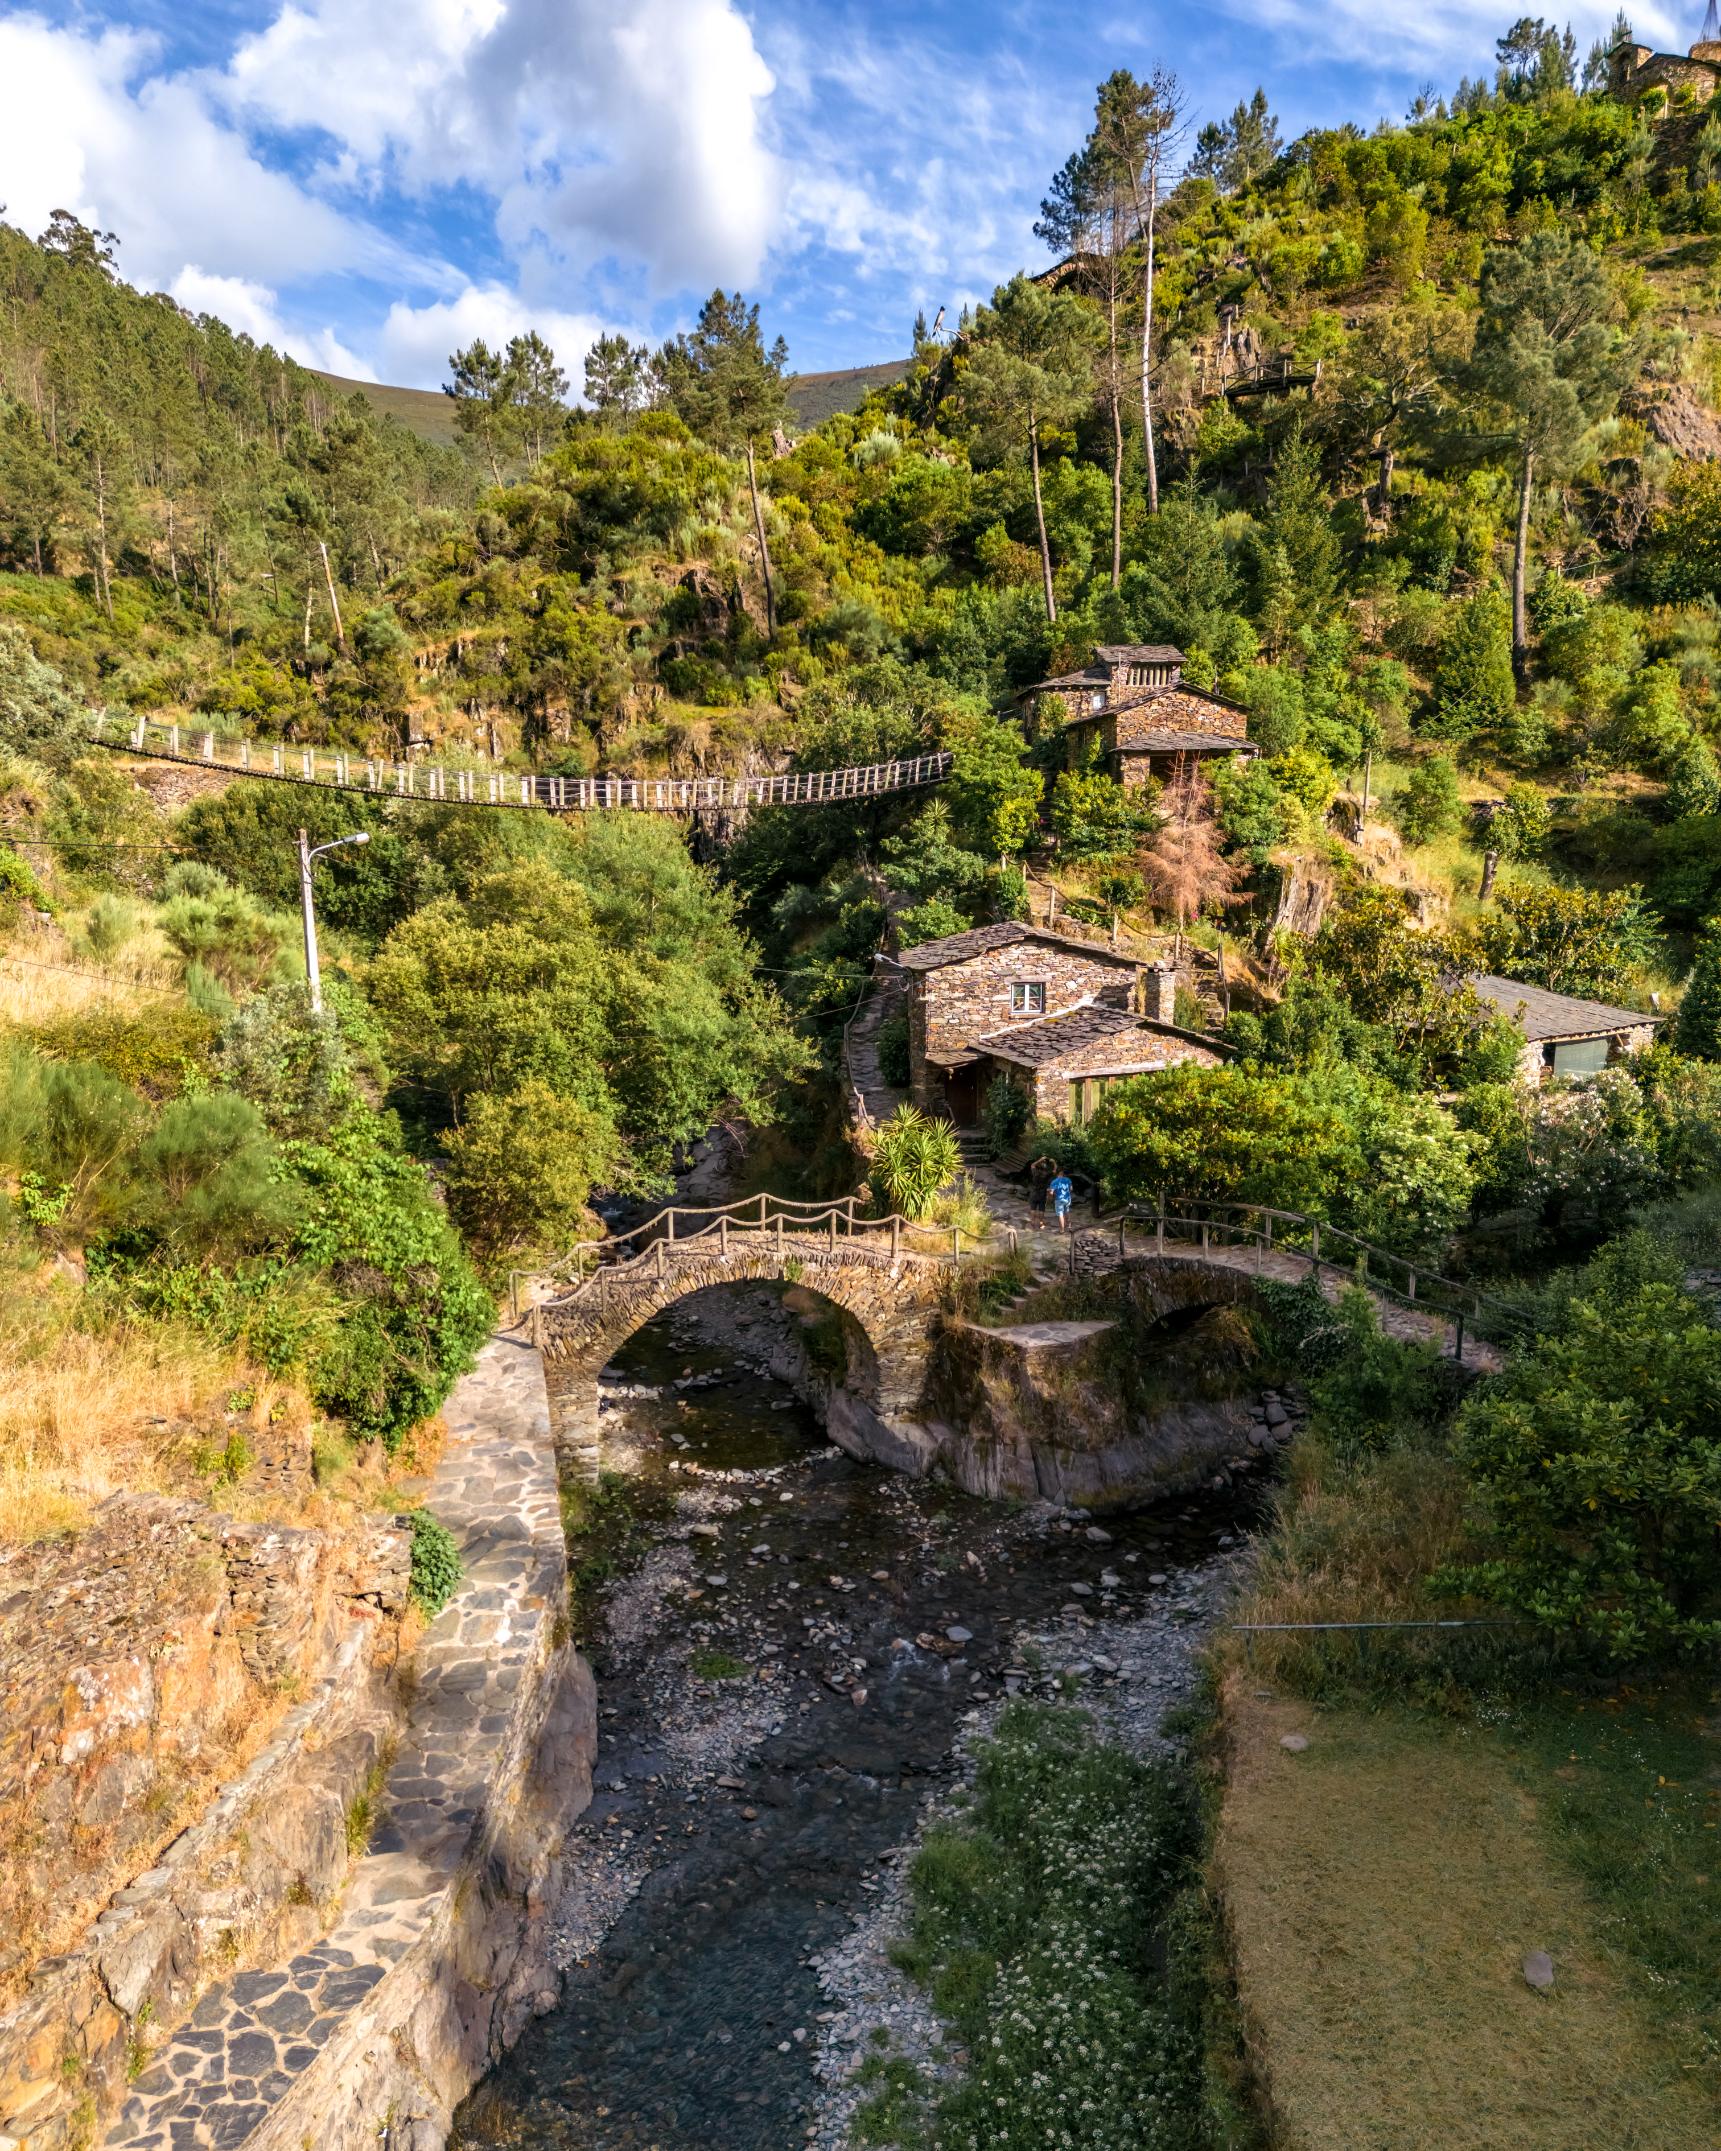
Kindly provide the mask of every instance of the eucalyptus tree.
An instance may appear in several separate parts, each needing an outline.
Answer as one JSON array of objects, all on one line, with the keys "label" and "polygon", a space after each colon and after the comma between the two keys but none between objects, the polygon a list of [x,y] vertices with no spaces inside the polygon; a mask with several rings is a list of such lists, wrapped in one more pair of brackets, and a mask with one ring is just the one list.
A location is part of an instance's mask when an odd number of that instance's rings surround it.
[{"label": "eucalyptus tree", "polygon": [[1041,426],[1071,423],[1086,403],[1097,324],[1089,308],[1070,292],[1050,292],[1020,273],[995,291],[991,306],[977,310],[956,389],[957,403],[983,451],[1001,460],[1025,449],[1031,470],[1047,619],[1055,623],[1057,609],[1041,479]]},{"label": "eucalyptus tree", "polygon": [[676,336],[659,350],[653,368],[662,396],[695,433],[726,453],[744,452],[763,579],[768,633],[775,634],[775,593],[756,471],[755,444],[782,423],[788,412],[785,372],[788,348],[780,336],[767,348],[760,326],[758,304],[748,305],[740,291],[730,295],[718,288],[703,305],[694,329]]},{"label": "eucalyptus tree", "polygon": [[1099,88],[1092,145],[1110,181],[1127,189],[1142,256],[1142,310],[1140,356],[1140,396],[1143,422],[1149,512],[1158,514],[1159,488],[1152,410],[1151,374],[1153,361],[1155,259],[1158,217],[1169,176],[1171,158],[1184,126],[1184,97],[1175,74],[1158,67],[1145,83],[1126,70],[1115,71]]}]

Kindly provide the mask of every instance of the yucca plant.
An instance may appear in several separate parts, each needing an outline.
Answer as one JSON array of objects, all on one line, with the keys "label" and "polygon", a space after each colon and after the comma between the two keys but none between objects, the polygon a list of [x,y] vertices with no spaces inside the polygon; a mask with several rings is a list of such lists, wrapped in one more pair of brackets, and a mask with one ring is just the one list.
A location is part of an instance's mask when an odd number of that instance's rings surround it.
[{"label": "yucca plant", "polygon": [[934,1119],[914,1105],[904,1103],[880,1128],[871,1165],[871,1180],[888,1211],[894,1211],[913,1221],[927,1216],[942,1189],[955,1177],[961,1161],[955,1132],[948,1123]]}]

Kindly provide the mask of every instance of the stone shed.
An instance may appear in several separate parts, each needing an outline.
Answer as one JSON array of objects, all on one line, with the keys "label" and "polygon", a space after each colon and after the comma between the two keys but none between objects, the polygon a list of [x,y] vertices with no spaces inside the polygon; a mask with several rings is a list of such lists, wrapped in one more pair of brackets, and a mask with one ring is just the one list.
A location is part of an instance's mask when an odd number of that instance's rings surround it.
[{"label": "stone shed", "polygon": [[1170,1023],[1104,1004],[1095,1004],[980,1040],[982,1093],[996,1074],[1005,1074],[1030,1096],[1037,1117],[1083,1123],[1091,1117],[1108,1083],[1187,1061],[1213,1067],[1227,1055],[1219,1041]]},{"label": "stone shed", "polygon": [[1518,1030],[1524,1042],[1519,1064],[1520,1079],[1535,1086],[1551,1079],[1587,1076],[1653,1043],[1660,1017],[1570,996],[1495,975],[1474,973],[1466,980],[1483,1002],[1492,1005]]}]

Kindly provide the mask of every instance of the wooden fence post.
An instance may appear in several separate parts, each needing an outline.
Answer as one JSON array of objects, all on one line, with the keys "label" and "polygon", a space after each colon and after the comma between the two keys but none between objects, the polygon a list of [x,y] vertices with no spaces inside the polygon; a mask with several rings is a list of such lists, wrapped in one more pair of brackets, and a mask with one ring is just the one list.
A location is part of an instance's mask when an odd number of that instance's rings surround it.
[{"label": "wooden fence post", "polygon": [[541,1303],[534,1300],[532,1307],[531,1332],[533,1348],[541,1353],[543,1344]]},{"label": "wooden fence post", "polygon": [[654,1243],[655,1263],[655,1274],[660,1282],[666,1277],[667,1260],[666,1251],[668,1242],[660,1236]]},{"label": "wooden fence post", "polygon": [[1311,1269],[1318,1274],[1321,1265],[1320,1244],[1320,1228],[1319,1219],[1311,1220]]},{"label": "wooden fence post", "polygon": [[900,1216],[894,1214],[890,1220],[891,1232],[891,1252],[893,1263],[900,1258],[900,1237],[901,1221]]},{"label": "wooden fence post", "polygon": [[723,1259],[727,1262],[729,1255],[729,1231],[730,1221],[727,1215],[723,1215],[720,1219],[719,1225],[720,1249]]}]

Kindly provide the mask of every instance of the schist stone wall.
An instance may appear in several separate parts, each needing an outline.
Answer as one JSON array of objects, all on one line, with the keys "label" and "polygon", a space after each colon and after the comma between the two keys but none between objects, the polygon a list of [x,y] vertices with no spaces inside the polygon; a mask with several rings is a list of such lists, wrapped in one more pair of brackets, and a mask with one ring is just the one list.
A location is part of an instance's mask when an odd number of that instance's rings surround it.
[{"label": "schist stone wall", "polygon": [[943,1076],[928,1063],[928,1055],[967,1048],[984,1035],[1035,1020],[1035,1015],[1013,1008],[1012,989],[1017,983],[1045,982],[1045,1014],[1055,1014],[1092,1000],[1109,999],[1127,1006],[1134,987],[1135,962],[1095,949],[1091,955],[1051,943],[1024,941],[921,974],[911,984],[909,1006],[910,1085],[915,1102],[930,1109],[942,1100]]},{"label": "schist stone wall", "polygon": [[1036,1114],[1043,1119],[1072,1117],[1072,1085],[1085,1079],[1114,1078],[1145,1073],[1186,1062],[1216,1067],[1221,1055],[1188,1038],[1173,1036],[1144,1025],[1060,1054],[1056,1060],[1036,1067],[1012,1065],[1012,1078],[1033,1097]]}]

